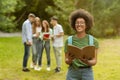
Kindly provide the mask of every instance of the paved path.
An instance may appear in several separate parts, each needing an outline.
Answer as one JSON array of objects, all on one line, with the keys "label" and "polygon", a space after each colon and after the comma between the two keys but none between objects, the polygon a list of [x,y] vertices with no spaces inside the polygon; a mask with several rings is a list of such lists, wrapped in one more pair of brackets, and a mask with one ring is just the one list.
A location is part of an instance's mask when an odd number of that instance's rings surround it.
[{"label": "paved path", "polygon": [[21,36],[22,35],[21,32],[9,33],[0,32],[0,37],[12,37]]}]

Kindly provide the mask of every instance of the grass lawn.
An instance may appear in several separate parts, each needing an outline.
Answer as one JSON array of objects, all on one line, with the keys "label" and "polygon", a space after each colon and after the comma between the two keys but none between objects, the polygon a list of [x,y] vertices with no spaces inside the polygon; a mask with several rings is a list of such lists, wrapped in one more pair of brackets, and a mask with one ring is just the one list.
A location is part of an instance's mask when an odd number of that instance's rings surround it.
[{"label": "grass lawn", "polygon": [[[23,54],[23,45],[21,41],[21,37],[12,37],[10,38],[0,38],[0,80],[65,80],[67,69],[68,66],[64,63],[64,53],[63,51],[62,58],[63,63],[62,66],[62,71],[59,73],[54,73],[54,68],[56,67],[54,54],[53,51],[52,46],[51,49],[51,70],[50,72],[46,71],[46,56],[44,52],[43,57],[43,67],[41,71],[36,71],[32,69],[30,70],[32,71],[25,73],[26,72],[22,72],[22,68]],[[99,39],[100,47],[98,57],[98,61],[97,65],[93,67],[94,71],[94,74],[95,80],[120,80],[120,75],[119,77],[120,71],[120,39]],[[31,53],[28,64],[28,68],[31,62]]]}]

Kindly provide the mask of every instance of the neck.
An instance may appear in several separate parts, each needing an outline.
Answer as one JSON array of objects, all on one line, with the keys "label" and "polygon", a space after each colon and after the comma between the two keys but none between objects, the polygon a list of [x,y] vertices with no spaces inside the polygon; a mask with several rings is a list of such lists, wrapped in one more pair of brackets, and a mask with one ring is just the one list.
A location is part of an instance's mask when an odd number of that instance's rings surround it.
[{"label": "neck", "polygon": [[31,23],[31,19],[29,18],[28,19]]},{"label": "neck", "polygon": [[86,36],[86,33],[84,32],[80,33],[78,33],[75,35],[79,38],[82,38]]},{"label": "neck", "polygon": [[44,28],[44,32],[47,32],[47,28]]}]

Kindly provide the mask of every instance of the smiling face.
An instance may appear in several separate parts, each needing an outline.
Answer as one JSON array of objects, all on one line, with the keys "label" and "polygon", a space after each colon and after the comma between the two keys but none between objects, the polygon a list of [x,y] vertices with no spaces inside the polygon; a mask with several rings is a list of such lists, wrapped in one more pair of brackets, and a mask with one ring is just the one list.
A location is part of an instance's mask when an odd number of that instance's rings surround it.
[{"label": "smiling face", "polygon": [[86,27],[85,20],[82,18],[77,18],[75,22],[75,28],[77,33],[80,33],[85,32]]}]

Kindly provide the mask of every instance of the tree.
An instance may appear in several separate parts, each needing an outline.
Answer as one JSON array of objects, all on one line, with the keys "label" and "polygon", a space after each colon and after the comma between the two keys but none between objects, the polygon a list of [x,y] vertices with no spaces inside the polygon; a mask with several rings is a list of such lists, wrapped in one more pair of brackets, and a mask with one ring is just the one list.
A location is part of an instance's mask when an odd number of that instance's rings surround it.
[{"label": "tree", "polygon": [[54,5],[50,6],[47,7],[46,10],[49,14],[57,16],[59,20],[58,22],[62,25],[64,30],[65,34],[72,34],[75,32],[71,31],[71,28],[69,24],[69,16],[72,11],[75,10],[74,4],[74,0],[52,0],[54,1]]},{"label": "tree", "polygon": [[95,36],[102,37],[113,36],[117,35],[120,29],[119,30],[120,25],[119,27],[120,23],[119,24],[120,19],[118,18],[120,11],[120,2],[119,0],[113,1],[115,0],[104,0],[106,1],[100,0],[94,0],[93,14],[95,19],[95,25],[93,29],[93,33]]},{"label": "tree", "polygon": [[49,19],[51,15],[46,12],[45,9],[46,8],[48,7],[46,6],[53,5],[53,1],[51,0],[20,0],[25,3],[25,6],[20,10],[16,12],[15,11],[16,21],[17,25],[18,23],[17,27],[20,31],[21,29],[22,23],[26,20],[29,13],[33,13],[37,16],[40,17],[41,21],[44,19],[49,20]]},{"label": "tree", "polygon": [[69,34],[74,33],[70,31],[69,22],[68,20],[69,18],[70,13],[74,10],[81,8],[88,10],[94,17],[95,24],[91,31],[89,32],[92,34],[98,37],[114,36],[118,34],[120,34],[120,25],[119,27],[120,23],[119,24],[120,20],[118,17],[120,12],[120,2],[119,0],[113,1],[115,0],[69,0],[71,1],[65,0],[67,1],[63,0],[52,0],[54,1],[54,5],[50,6],[48,6],[46,10],[49,14],[53,15],[57,15],[59,17],[60,21],[60,24],[61,22],[64,28],[64,30],[66,34]]},{"label": "tree", "polygon": [[72,11],[77,9],[82,8],[88,10],[94,17],[95,24],[90,33],[98,37],[114,36],[119,34],[120,36],[120,19],[118,18],[120,15],[120,0],[10,0],[12,1],[6,0],[0,0],[0,30],[6,31],[9,32],[15,31],[13,30],[16,29],[16,28],[20,30],[21,30],[22,23],[27,19],[28,14],[32,12],[33,13],[37,16],[41,18],[41,20],[45,19],[49,21],[51,16],[56,15],[59,19],[59,21],[58,21],[63,27],[65,34],[71,35],[69,34],[74,34],[74,33],[73,29],[72,31],[69,22],[69,16]]},{"label": "tree", "polygon": [[14,21],[16,17],[12,14],[17,10],[15,9],[19,9],[20,6],[17,6],[20,1],[18,0],[10,0],[12,1],[6,0],[0,0],[0,6],[1,4],[0,11],[0,30],[10,32],[14,31],[15,27],[16,27],[16,23]]}]

